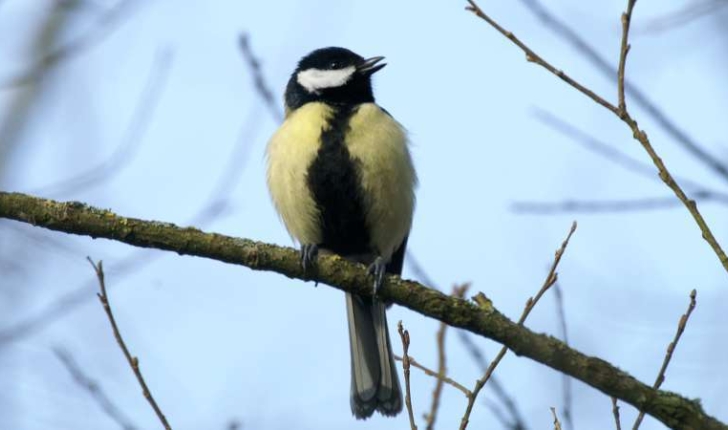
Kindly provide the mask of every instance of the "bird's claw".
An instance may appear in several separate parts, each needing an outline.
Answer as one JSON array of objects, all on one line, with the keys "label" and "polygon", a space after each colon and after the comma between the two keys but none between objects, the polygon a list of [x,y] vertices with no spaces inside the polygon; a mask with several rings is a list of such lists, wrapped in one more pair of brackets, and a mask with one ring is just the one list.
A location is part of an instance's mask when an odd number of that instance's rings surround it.
[{"label": "bird's claw", "polygon": [[318,253],[318,246],[315,244],[304,244],[301,248],[301,264],[304,272],[308,272],[315,264]]},{"label": "bird's claw", "polygon": [[381,256],[378,256],[375,260],[368,268],[368,273],[374,276],[373,296],[375,299],[377,295],[382,286],[384,281],[384,277],[386,273],[386,264]]}]

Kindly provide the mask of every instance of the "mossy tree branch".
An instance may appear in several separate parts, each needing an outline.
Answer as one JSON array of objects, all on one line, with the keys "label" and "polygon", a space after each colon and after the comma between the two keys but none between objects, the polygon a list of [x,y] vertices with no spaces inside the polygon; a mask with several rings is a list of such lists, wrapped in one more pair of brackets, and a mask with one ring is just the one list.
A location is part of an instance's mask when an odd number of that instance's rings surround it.
[{"label": "mossy tree branch", "polygon": [[[172,224],[122,217],[108,210],[97,209],[78,202],[63,203],[16,193],[0,192],[0,218],[6,218],[61,232],[109,239],[140,247],[160,249],[245,266],[254,270],[274,271],[289,277],[304,280],[315,280],[342,290],[366,296],[371,294],[371,283],[364,266],[353,264],[335,256],[319,257],[317,273],[305,274],[300,267],[298,252],[293,249],[212,233],[206,233],[194,228],[182,228]],[[628,403],[654,417],[673,429],[728,429],[727,425],[706,414],[699,403],[670,392],[655,390],[603,360],[583,354],[551,336],[535,333],[514,323],[489,304],[477,305],[469,301],[449,296],[415,282],[388,276],[380,296],[416,312],[493,340],[506,346],[516,354],[527,357],[577,379],[613,397]]]}]

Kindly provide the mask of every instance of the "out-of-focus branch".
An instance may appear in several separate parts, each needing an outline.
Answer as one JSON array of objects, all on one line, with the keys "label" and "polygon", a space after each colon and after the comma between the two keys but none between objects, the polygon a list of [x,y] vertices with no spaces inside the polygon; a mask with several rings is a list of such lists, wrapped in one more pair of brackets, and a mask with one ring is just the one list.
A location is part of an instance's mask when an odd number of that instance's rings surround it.
[{"label": "out-of-focus branch", "polygon": [[551,410],[554,421],[553,423],[554,427],[554,430],[562,430],[561,424],[556,413],[556,409],[553,407],[551,407],[550,410]]},{"label": "out-of-focus branch", "polygon": [[[30,88],[19,88],[13,92],[3,111],[3,117],[0,123],[0,183],[5,183],[10,165],[16,150],[21,144],[23,135],[33,117],[34,110],[43,100],[47,89],[47,85],[38,85]],[[32,55],[43,57],[51,51],[54,44],[69,24],[72,10],[60,2],[56,2],[53,4],[49,4],[41,21],[38,26],[27,34],[27,38],[31,47]],[[39,79],[47,75],[45,69],[39,69],[38,74]]]},{"label": "out-of-focus branch", "polygon": [[704,0],[702,1],[693,1],[678,10],[669,13],[662,16],[651,19],[644,25],[635,29],[639,33],[645,34],[648,33],[659,33],[672,30],[710,15],[717,12],[721,9],[728,6],[728,1],[724,0]]},{"label": "out-of-focus branch", "polygon": [[[528,299],[521,316],[516,324],[522,327],[527,317],[543,295],[557,280],[557,275],[556,270],[572,236],[578,224],[574,221],[565,239],[562,243],[560,248],[556,251],[553,263],[541,288],[535,296]],[[470,415],[472,411],[476,398],[483,387],[488,381],[498,365],[508,351],[508,347],[504,345],[499,352],[486,371],[482,378],[477,381],[468,400],[468,404],[461,421],[460,430],[465,430],[468,424]],[[492,307],[492,303],[483,298],[488,307]],[[482,307],[484,303],[480,303]]]},{"label": "out-of-focus branch", "polygon": [[[527,428],[523,417],[513,396],[508,393],[496,374],[492,374],[487,385],[509,412],[510,418],[504,421],[508,423],[507,428],[514,430],[523,430]],[[462,330],[458,330],[458,336],[463,346],[476,363],[483,373],[486,371],[490,364],[486,358],[484,353],[475,343],[469,334]],[[505,416],[501,411],[493,411],[498,416]]]},{"label": "out-of-focus branch", "polygon": [[274,96],[272,91],[269,86],[262,71],[261,63],[252,50],[250,43],[250,36],[246,33],[242,33],[239,38],[239,44],[243,58],[248,66],[249,69],[253,75],[253,80],[254,86],[257,92],[263,100],[270,113],[278,122],[282,121],[284,116],[279,103]]},{"label": "out-of-focus branch", "polygon": [[[664,381],[665,377],[665,373],[673,355],[675,349],[686,327],[688,320],[696,305],[696,291],[694,288],[690,294],[690,301],[686,313],[682,315],[679,321],[675,336],[667,348],[666,354],[653,386],[655,390],[659,389]],[[644,411],[640,410],[632,429],[637,430],[639,427],[644,417]]]},{"label": "out-of-focus branch", "polygon": [[[639,105],[650,116],[657,122],[659,126],[686,150],[692,156],[703,163],[711,170],[720,176],[723,180],[728,181],[728,166],[719,158],[712,155],[676,123],[654,102],[637,87],[625,79],[624,84],[625,91],[635,103]],[[538,0],[520,0],[524,5],[542,21],[547,28],[552,30],[570,44],[583,55],[585,59],[594,65],[596,69],[612,82],[619,71],[578,33],[565,22],[560,20],[553,14]]]},{"label": "out-of-focus branch", "polygon": [[129,18],[136,7],[146,3],[135,0],[120,0],[99,18],[88,32],[66,45],[44,55],[25,71],[15,76],[0,81],[0,90],[34,83],[44,75],[46,71],[60,62],[72,59],[102,41],[116,30],[118,26]]},{"label": "out-of-focus branch", "polygon": [[[517,213],[538,214],[583,213],[627,212],[672,209],[680,206],[681,202],[673,197],[651,198],[646,197],[629,200],[569,200],[553,202],[518,201],[511,204],[511,210]],[[706,192],[697,192],[693,194],[693,201],[710,202],[728,205],[728,196]]]},{"label": "out-of-focus branch", "polygon": [[113,334],[118,344],[130,366],[142,390],[144,396],[154,411],[165,430],[172,430],[164,414],[151,393],[141,372],[138,358],[131,354],[120,332],[114,317],[107,294],[104,274],[102,262],[95,263],[89,256],[88,261],[92,266],[97,276],[100,290],[98,297],[104,309],[112,328]]},{"label": "out-of-focus branch", "polygon": [[[273,271],[292,278],[315,281],[364,297],[371,297],[371,279],[365,267],[334,256],[320,256],[317,262],[317,274],[305,273],[302,269],[298,250],[217,234],[205,233],[195,228],[181,228],[172,224],[124,217],[76,202],[62,203],[15,193],[0,192],[0,218],[10,219],[57,231],[113,240],[135,246],[176,252],[181,255],[191,255],[244,266],[257,270]],[[477,306],[471,302],[451,297],[412,281],[404,280],[394,276],[387,276],[383,287],[378,294],[382,299],[398,304],[421,314],[501,343],[518,355],[525,356],[578,379],[610,396],[616,397],[646,412],[674,429],[688,429],[695,428],[728,430],[728,426],[705,413],[699,403],[672,393],[655,390],[603,360],[587,356],[552,337],[536,333],[508,319],[490,304],[481,301]]]},{"label": "out-of-focus branch", "polygon": [[[226,210],[228,198],[239,181],[246,169],[250,151],[250,144],[261,123],[259,119],[261,112],[255,108],[243,122],[236,142],[230,153],[226,158],[226,165],[221,171],[205,203],[186,223],[200,227],[204,227],[216,219]],[[62,296],[39,313],[9,327],[0,329],[0,348],[4,344],[29,335],[76,309],[79,305],[86,302],[91,297],[89,293],[95,286],[96,281],[86,282],[80,287]],[[108,272],[113,273],[118,278],[138,270],[154,262],[159,254],[150,255],[144,252],[135,252],[130,255],[116,262]]]},{"label": "out-of-focus branch", "polygon": [[[426,421],[426,430],[433,430],[439,408],[440,400],[445,378],[447,374],[445,343],[445,336],[447,328],[447,323],[441,322],[436,336],[436,340],[438,355],[438,368],[436,382],[432,397],[430,412],[425,415]],[[460,286],[454,285],[451,296],[462,299],[466,293],[470,285],[467,283]]]},{"label": "out-of-focus branch", "polygon": [[[571,378],[563,373],[562,375],[562,398],[563,404],[562,409],[562,413],[568,429],[573,430],[574,428],[572,414],[572,389]],[[554,285],[554,294],[559,324],[559,330],[561,333],[561,340],[568,346],[570,346],[567,327],[565,309],[562,290],[560,283],[556,282]]]},{"label": "out-of-focus branch", "polygon": [[405,403],[408,414],[411,430],[417,430],[417,427],[415,423],[413,408],[411,399],[410,378],[410,362],[408,354],[408,351],[410,343],[410,339],[409,332],[403,328],[402,321],[398,321],[398,332],[400,335],[403,347],[403,353],[402,360],[405,385]]},{"label": "out-of-focus branch", "polygon": [[85,374],[71,354],[67,350],[57,347],[53,349],[55,355],[68,371],[74,380],[78,385],[89,393],[94,400],[105,413],[124,430],[136,430],[137,428],[126,416],[109,398],[96,382]]},{"label": "out-of-focus branch", "polygon": [[[468,0],[469,5],[466,9],[486,22],[521,49],[526,55],[527,60],[539,65],[613,113],[629,126],[635,138],[649,155],[657,169],[662,180],[675,194],[678,199],[683,203],[694,219],[702,233],[702,236],[713,250],[726,271],[728,271],[728,258],[698,209],[695,201],[687,197],[682,189],[672,176],[652,146],[646,133],[638,127],[637,122],[630,115],[624,106],[616,107],[586,87],[571,78],[562,71],[556,68],[539,56],[511,32],[506,30],[489,16],[472,0]],[[622,83],[618,84],[620,95],[624,90],[624,75],[623,71],[627,53],[628,40],[623,40],[620,56],[620,79]],[[628,35],[628,28],[623,33],[625,39]],[[629,20],[625,20],[625,26],[629,25]],[[631,14],[631,6],[627,9]]]},{"label": "out-of-focus branch", "polygon": [[[656,173],[653,165],[636,160],[622,152],[615,145],[607,143],[598,139],[592,135],[561,118],[545,110],[537,108],[533,110],[536,118],[544,124],[568,138],[579,144],[586,149],[612,162],[616,165],[650,180],[662,181]],[[701,191],[717,195],[721,195],[728,200],[728,194],[722,193],[712,190],[697,182],[685,177],[673,176],[684,188],[688,188],[694,191]]]},{"label": "out-of-focus branch", "polygon": [[120,144],[109,157],[97,165],[63,180],[35,189],[32,194],[50,195],[72,193],[77,193],[102,184],[109,181],[117,174],[123,170],[133,158],[143,141],[143,137],[154,115],[154,111],[160,102],[160,96],[168,78],[173,56],[171,50],[165,49],[158,53],[152,67],[148,80],[136,107],[130,123]]},{"label": "out-of-focus branch", "polygon": [[[628,200],[580,200],[572,199],[564,201],[552,201],[546,202],[524,201],[515,202],[511,208],[516,212],[543,215],[578,212],[583,213],[623,212],[672,209],[680,206],[681,202],[673,198],[666,197],[662,198],[640,198]],[[659,176],[655,174],[654,166],[638,161],[623,153],[614,146],[603,142],[575,126],[545,110],[535,108],[534,113],[541,122],[576,142],[586,149],[627,170],[652,180],[660,180]],[[709,189],[698,183],[687,178],[675,178],[685,188],[691,189],[693,200],[709,203],[728,205],[728,194]]]},{"label": "out-of-focus branch", "polygon": [[[490,380],[488,386],[494,393],[498,400],[503,403],[510,415],[509,419],[504,412],[498,409],[499,405],[494,402],[486,402],[486,406],[492,411],[497,418],[509,428],[515,430],[522,430],[526,428],[524,420],[513,397],[509,394],[499,380],[496,375],[492,375]],[[456,330],[458,337],[465,348],[484,373],[487,368],[488,364],[483,353],[470,338],[467,332],[460,330]],[[428,274],[415,256],[413,252],[408,251],[406,258],[407,263],[417,278],[424,284],[439,290],[436,284]],[[470,390],[465,390],[464,394],[469,397]],[[434,374],[429,376],[434,376],[435,372],[430,371]]]}]

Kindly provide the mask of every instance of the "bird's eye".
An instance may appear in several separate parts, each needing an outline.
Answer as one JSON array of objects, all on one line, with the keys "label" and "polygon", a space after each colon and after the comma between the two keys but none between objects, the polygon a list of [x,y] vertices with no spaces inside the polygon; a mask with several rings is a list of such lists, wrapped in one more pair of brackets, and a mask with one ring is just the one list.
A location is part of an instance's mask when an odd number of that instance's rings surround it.
[{"label": "bird's eye", "polygon": [[330,64],[330,68],[333,69],[337,69],[341,68],[341,63],[338,61],[332,61]]}]

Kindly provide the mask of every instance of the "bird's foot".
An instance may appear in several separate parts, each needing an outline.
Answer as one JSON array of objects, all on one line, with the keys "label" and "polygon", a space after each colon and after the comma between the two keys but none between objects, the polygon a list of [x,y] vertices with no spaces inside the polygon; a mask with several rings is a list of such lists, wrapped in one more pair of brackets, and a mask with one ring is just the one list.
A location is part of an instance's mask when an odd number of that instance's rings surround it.
[{"label": "bird's foot", "polygon": [[304,272],[308,272],[315,264],[318,253],[318,246],[315,244],[303,244],[301,247],[301,264]]},{"label": "bird's foot", "polygon": [[372,264],[368,268],[368,273],[374,276],[373,296],[375,299],[384,282],[384,277],[386,273],[386,264],[384,260],[381,256],[378,256]]}]

